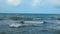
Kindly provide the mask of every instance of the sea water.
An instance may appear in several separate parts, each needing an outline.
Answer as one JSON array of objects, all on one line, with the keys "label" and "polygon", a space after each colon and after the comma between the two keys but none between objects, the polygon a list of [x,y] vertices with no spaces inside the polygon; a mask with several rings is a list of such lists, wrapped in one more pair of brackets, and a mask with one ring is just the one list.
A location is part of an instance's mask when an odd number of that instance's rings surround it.
[{"label": "sea water", "polygon": [[[0,34],[60,34],[60,20],[54,19],[56,18],[60,18],[60,15],[58,14],[13,14],[2,13],[0,14],[0,18],[4,19],[2,20],[0,20]],[[22,27],[16,28],[12,28],[8,25],[10,24],[13,23],[16,23],[20,21],[18,20],[12,20],[8,18],[12,17],[16,16],[14,17],[18,16],[27,17],[37,18],[41,18],[42,20],[47,22],[48,23],[38,25],[36,26],[29,26],[31,25]]]}]

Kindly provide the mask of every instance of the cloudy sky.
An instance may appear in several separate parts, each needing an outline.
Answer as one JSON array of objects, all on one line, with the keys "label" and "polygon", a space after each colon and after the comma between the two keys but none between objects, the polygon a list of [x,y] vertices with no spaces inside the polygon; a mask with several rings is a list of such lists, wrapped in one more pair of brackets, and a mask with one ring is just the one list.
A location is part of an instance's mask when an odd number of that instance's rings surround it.
[{"label": "cloudy sky", "polygon": [[60,14],[60,0],[0,0],[0,13],[40,13],[53,14]]}]

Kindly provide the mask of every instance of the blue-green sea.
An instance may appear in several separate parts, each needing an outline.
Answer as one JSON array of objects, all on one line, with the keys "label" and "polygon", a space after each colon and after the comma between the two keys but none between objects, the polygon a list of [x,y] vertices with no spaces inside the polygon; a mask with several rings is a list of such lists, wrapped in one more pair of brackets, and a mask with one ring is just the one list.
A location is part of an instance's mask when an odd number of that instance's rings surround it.
[{"label": "blue-green sea", "polygon": [[[30,14],[22,13],[24,14],[16,13],[0,13],[0,34],[60,34],[60,14]],[[20,17],[33,18],[39,18],[43,20],[41,21],[46,21],[46,23],[44,24],[33,26],[27,26],[16,28],[12,28],[9,26],[8,25],[8,24],[15,23],[19,22],[21,20],[15,20],[9,19],[12,17]]]}]

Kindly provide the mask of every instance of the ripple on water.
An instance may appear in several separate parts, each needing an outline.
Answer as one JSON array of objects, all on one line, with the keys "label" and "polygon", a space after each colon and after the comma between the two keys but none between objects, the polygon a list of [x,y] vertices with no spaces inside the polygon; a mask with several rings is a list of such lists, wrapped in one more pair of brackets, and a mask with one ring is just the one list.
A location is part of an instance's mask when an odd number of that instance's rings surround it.
[{"label": "ripple on water", "polygon": [[56,30],[55,29],[54,34],[60,34],[60,30]]},{"label": "ripple on water", "polygon": [[6,34],[6,32],[0,32],[0,34]]}]

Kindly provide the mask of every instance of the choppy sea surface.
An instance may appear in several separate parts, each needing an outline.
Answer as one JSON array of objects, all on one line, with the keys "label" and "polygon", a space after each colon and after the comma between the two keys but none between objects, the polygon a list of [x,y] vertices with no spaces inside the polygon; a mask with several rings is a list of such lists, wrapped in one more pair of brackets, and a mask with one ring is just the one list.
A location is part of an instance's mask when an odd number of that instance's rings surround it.
[{"label": "choppy sea surface", "polygon": [[[5,13],[1,13],[0,16],[0,34],[60,34],[60,14],[11,14],[7,13],[9,14]],[[7,25],[9,24],[19,22],[19,20],[12,20],[8,18],[13,17],[18,17],[16,16],[26,17],[37,18],[41,18],[42,20],[47,22],[47,23],[39,25],[33,26],[28,26],[17,28],[12,28],[9,26]]]}]

